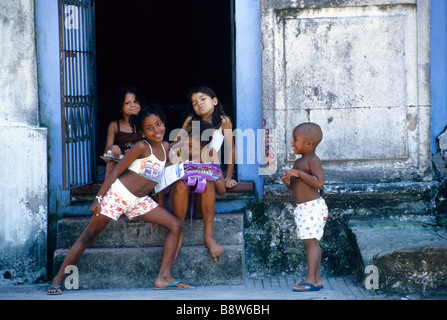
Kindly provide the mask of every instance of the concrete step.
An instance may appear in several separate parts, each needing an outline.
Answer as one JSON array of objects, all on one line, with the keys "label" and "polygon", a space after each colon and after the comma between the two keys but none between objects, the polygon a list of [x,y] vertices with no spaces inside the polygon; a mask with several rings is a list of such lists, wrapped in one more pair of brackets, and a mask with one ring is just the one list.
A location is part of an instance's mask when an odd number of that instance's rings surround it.
[{"label": "concrete step", "polygon": [[[95,195],[97,194],[102,184],[90,184],[88,185],[82,186],[71,190],[71,196],[79,199],[80,201],[84,197],[90,197],[93,201]],[[234,194],[239,193],[244,194],[253,193],[253,182],[238,182],[236,186],[230,189],[227,189],[227,194]],[[93,195],[93,198],[90,196]]]},{"label": "concrete step", "polygon": [[[223,213],[229,213],[236,212],[245,208],[248,202],[255,199],[253,182],[239,182],[234,188],[228,189],[225,195],[223,196],[216,195],[216,212]],[[64,217],[71,217],[82,216],[89,212],[89,208],[101,186],[100,184],[92,184],[76,188],[71,190],[71,204],[68,211],[64,212]]]},{"label": "concrete step", "polygon": [[[165,228],[160,226],[152,228],[150,224],[138,218],[131,220],[124,216],[117,221],[111,221],[88,250],[87,249],[76,264],[79,274],[79,286],[83,289],[152,287],[160,266],[164,242],[167,232]],[[236,188],[228,190],[227,194],[222,197],[216,196],[216,213],[214,223],[214,238],[225,250],[223,256],[217,261],[213,261],[203,243],[203,220],[193,219],[190,233],[190,219],[186,218],[183,232],[184,238],[183,245],[178,258],[172,269],[172,274],[175,278],[183,280],[191,285],[234,285],[245,282],[244,239],[243,214],[233,213],[245,207],[250,200],[254,199],[253,188],[253,183],[243,183],[239,182]],[[54,254],[53,271],[57,272],[70,248],[87,226],[91,218],[88,210],[100,185],[92,185],[72,190],[70,211],[65,213],[65,218],[58,221],[57,242],[57,249]]]},{"label": "concrete step", "polygon": [[[162,246],[168,230],[161,226],[153,227],[148,223],[139,218],[131,220],[124,216],[117,221],[111,221],[105,228],[91,247],[96,248],[143,247]],[[219,244],[232,245],[243,245],[243,214],[216,214],[214,221],[214,235],[215,239]],[[87,226],[91,218],[90,216],[86,217],[64,218],[58,221],[57,242],[57,248],[70,248]],[[203,220],[193,219],[192,226],[190,230],[190,220],[186,218],[183,232],[184,238],[183,245],[203,245],[203,237],[204,227]]]},{"label": "concrete step", "polygon": [[[145,248],[90,248],[86,250],[77,263],[79,279],[79,289],[135,288],[144,287],[153,287],[155,279],[159,271],[163,251],[162,247],[147,247]],[[171,274],[176,278],[184,281],[191,285],[235,285],[245,283],[244,254],[243,245],[224,245],[224,254],[219,260],[213,261],[204,246],[184,246],[181,250],[177,260],[173,266]],[[57,249],[54,256],[54,269],[58,271],[69,249]]]},{"label": "concrete step", "polygon": [[378,273],[378,287],[384,291],[402,294],[419,293],[426,293],[435,290],[447,290],[447,231],[443,228],[437,227],[428,221],[421,221],[409,220],[404,217],[394,218],[379,218],[362,217],[350,219],[347,224],[354,237],[360,258],[359,271],[360,276],[364,278],[370,274],[364,272],[366,266],[376,266]]},{"label": "concrete step", "polygon": [[[123,288],[152,287],[160,266],[164,242],[167,232],[166,228],[160,226],[153,228],[148,223],[139,218],[131,220],[124,217],[116,221],[111,221],[90,248],[85,251],[76,265],[79,273],[79,282],[80,288],[88,289],[109,288]],[[203,220],[193,219],[192,232],[190,230],[189,220],[185,221],[183,246],[177,260],[172,269],[172,275],[192,285],[224,284],[228,285],[239,284],[245,281],[244,243],[243,238],[243,214],[215,214],[214,233],[216,241],[224,247],[224,255],[217,261],[213,261],[203,243]],[[58,231],[57,238],[58,248],[54,254],[53,271],[57,272],[70,248],[89,223],[90,217],[62,218],[58,223]]]}]

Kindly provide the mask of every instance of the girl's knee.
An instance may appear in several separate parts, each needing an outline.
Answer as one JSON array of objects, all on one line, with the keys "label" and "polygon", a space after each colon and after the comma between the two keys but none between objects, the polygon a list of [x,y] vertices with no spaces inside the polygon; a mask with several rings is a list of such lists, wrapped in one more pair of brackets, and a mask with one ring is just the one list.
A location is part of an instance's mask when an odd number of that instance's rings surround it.
[{"label": "girl's knee", "polygon": [[215,193],[215,182],[213,181],[207,181],[205,191],[203,192],[207,193],[208,192]]},{"label": "girl's knee", "polygon": [[180,180],[174,184],[171,190],[177,194],[189,193],[189,188],[185,183],[183,180]]},{"label": "girl's knee", "polygon": [[183,224],[179,218],[173,216],[173,218],[171,222],[167,228],[171,231],[177,233],[181,233],[183,228]]}]

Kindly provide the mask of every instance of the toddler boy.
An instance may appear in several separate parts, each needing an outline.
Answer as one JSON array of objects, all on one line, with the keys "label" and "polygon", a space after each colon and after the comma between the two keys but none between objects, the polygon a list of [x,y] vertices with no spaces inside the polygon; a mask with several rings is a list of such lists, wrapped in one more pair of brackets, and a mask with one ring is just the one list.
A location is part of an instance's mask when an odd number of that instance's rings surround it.
[{"label": "toddler boy", "polygon": [[306,253],[308,268],[306,279],[300,283],[294,286],[293,291],[300,292],[317,291],[323,288],[320,274],[321,256],[321,252],[319,244],[328,215],[328,209],[318,190],[322,188],[324,184],[324,172],[322,166],[321,161],[314,151],[322,139],[322,131],[319,125],[309,122],[301,124],[294,128],[292,145],[295,154],[299,154],[303,156],[296,160],[292,169],[285,172],[282,179],[288,188],[292,190],[293,197],[297,205],[294,214],[297,230],[298,239],[302,239]]}]

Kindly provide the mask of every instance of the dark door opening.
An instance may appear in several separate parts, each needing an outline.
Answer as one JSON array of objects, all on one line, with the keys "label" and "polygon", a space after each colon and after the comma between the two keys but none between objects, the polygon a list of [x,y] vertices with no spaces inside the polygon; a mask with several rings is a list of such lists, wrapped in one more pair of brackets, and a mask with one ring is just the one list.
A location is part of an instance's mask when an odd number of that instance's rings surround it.
[{"label": "dark door opening", "polygon": [[132,85],[140,90],[148,102],[156,102],[163,106],[168,119],[166,140],[172,128],[180,128],[190,111],[185,98],[188,92],[194,85],[205,85],[213,88],[224,106],[226,112],[235,122],[233,110],[233,15],[233,0],[96,0],[96,37],[98,114],[97,145],[98,160],[104,149],[107,127],[110,121],[114,120],[111,116],[111,103],[115,93],[121,86]]}]

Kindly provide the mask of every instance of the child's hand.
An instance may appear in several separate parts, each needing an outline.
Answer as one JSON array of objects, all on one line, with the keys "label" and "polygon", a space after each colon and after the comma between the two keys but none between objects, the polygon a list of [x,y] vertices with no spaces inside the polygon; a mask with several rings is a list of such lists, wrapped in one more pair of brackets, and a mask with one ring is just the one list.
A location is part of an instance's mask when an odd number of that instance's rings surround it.
[{"label": "child's hand", "polygon": [[101,204],[95,199],[91,207],[90,206],[90,210],[94,215],[99,216],[101,208]]},{"label": "child's hand", "polygon": [[291,181],[290,178],[285,175],[285,172],[282,178],[283,183],[289,188],[290,188]]},{"label": "child's hand", "polygon": [[285,176],[289,179],[294,176],[296,177],[300,177],[300,171],[295,169],[292,169],[287,171],[284,173],[284,177]]},{"label": "child's hand", "polygon": [[233,179],[229,178],[226,178],[224,179],[226,188],[232,188],[236,186],[237,182]]},{"label": "child's hand", "polygon": [[121,153],[121,150],[118,145],[113,145],[106,153],[111,156],[116,158],[120,158],[119,157]]},{"label": "child's hand", "polygon": [[121,150],[118,145],[113,145],[111,150],[112,152],[112,156],[117,157],[119,157],[121,153]]}]

